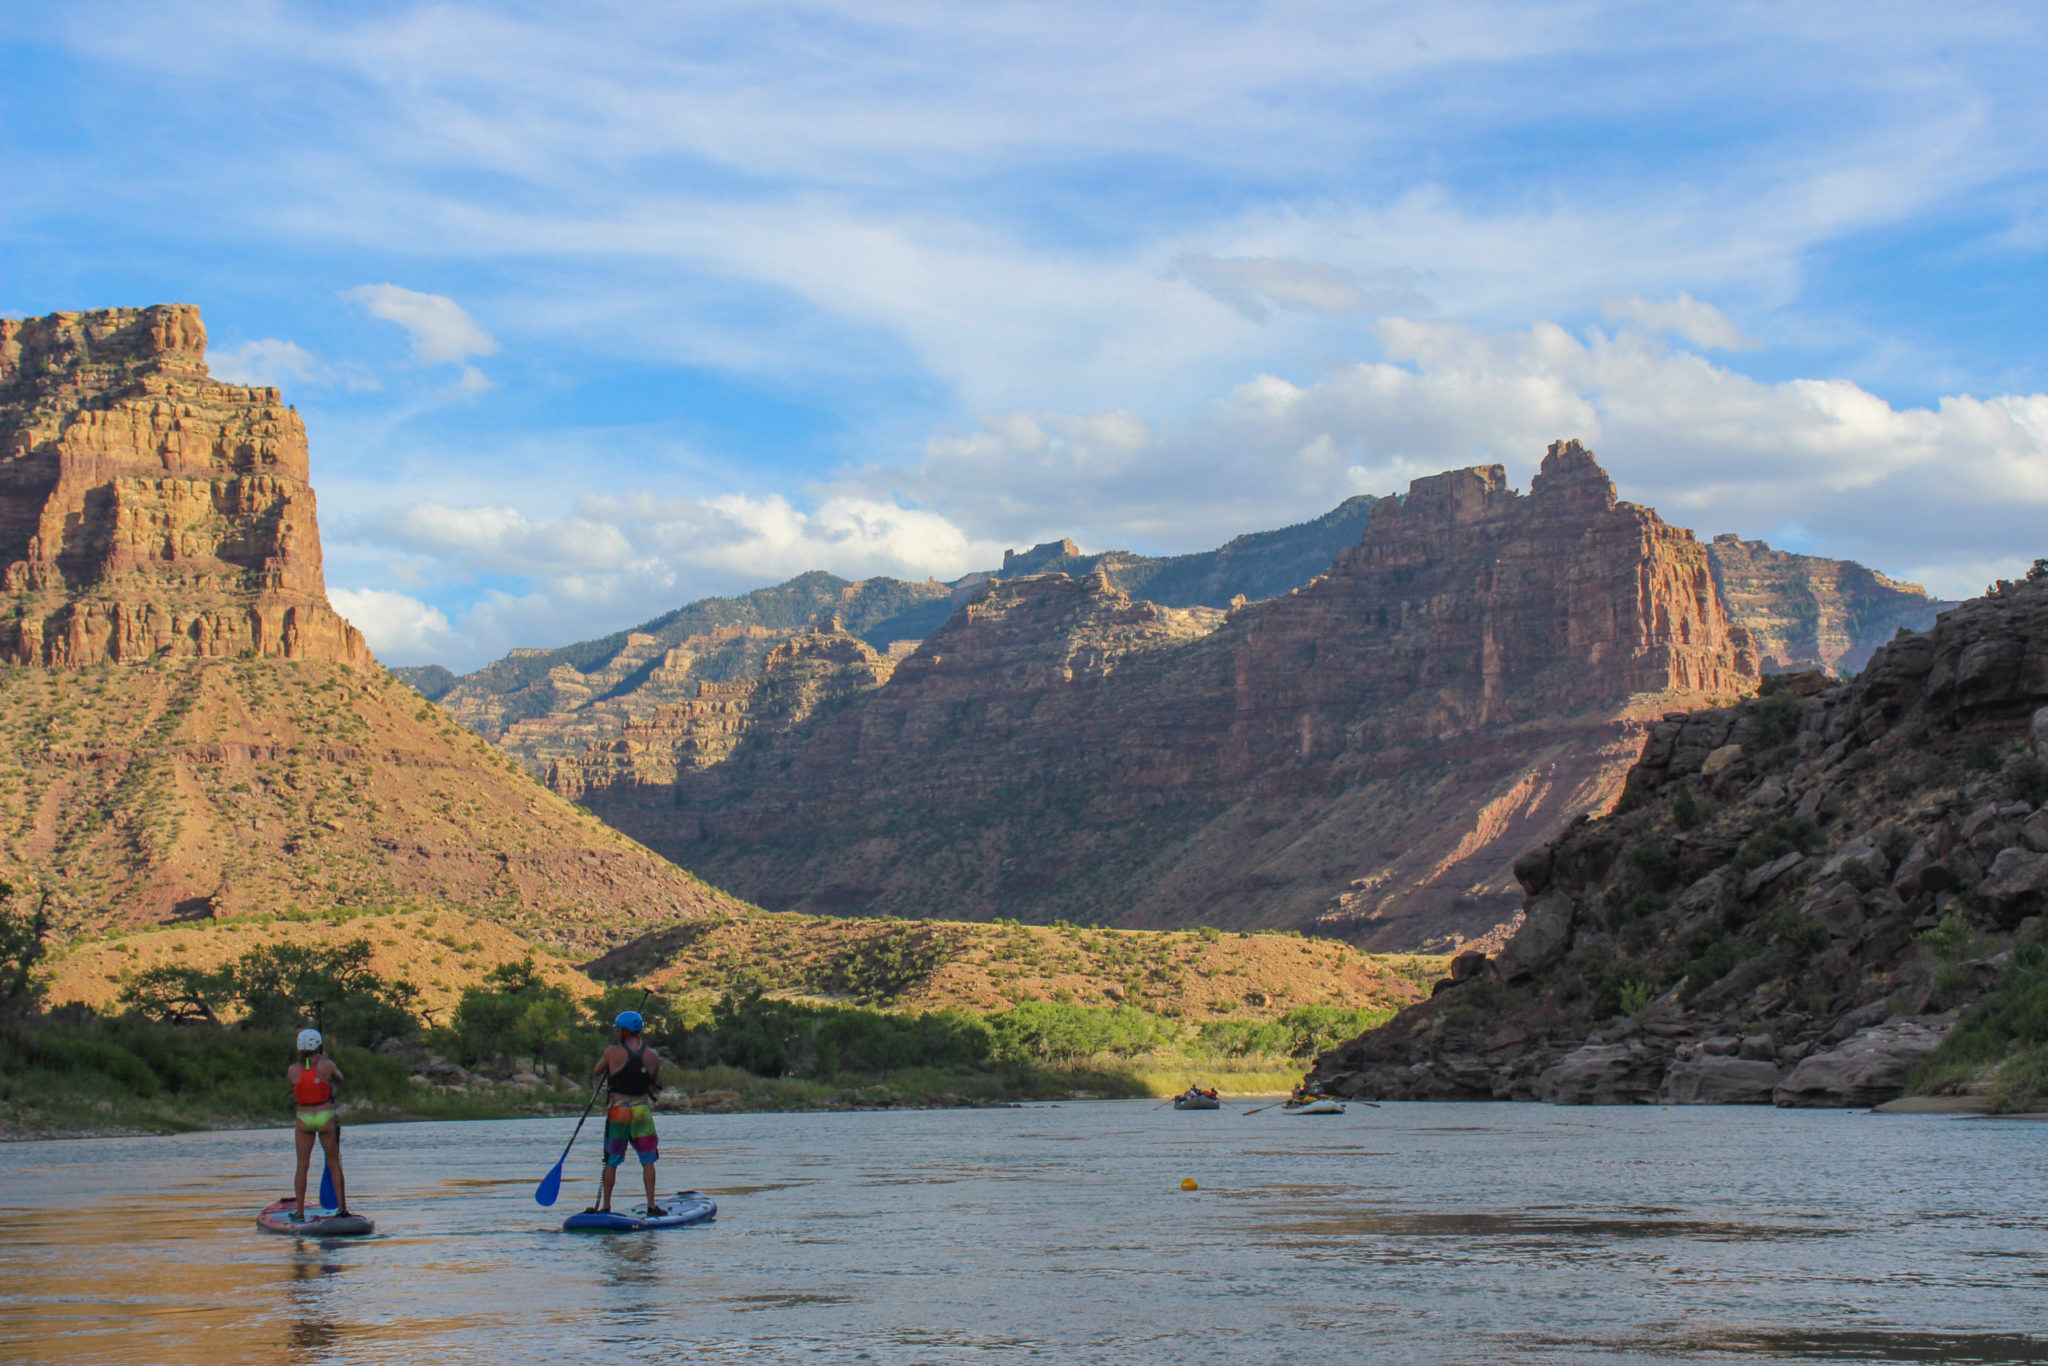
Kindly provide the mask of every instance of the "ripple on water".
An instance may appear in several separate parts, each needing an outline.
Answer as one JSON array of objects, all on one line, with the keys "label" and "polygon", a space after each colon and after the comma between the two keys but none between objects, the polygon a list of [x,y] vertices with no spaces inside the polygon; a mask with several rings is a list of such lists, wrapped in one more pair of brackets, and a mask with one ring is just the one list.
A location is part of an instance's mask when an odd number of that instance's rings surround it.
[{"label": "ripple on water", "polygon": [[0,1146],[0,1359],[186,1366],[557,1360],[840,1363],[1078,1362],[1248,1365],[1300,1350],[1340,1362],[2043,1361],[2048,1285],[2037,1216],[2048,1206],[2048,1127],[1747,1110],[1562,1111],[1526,1106],[1393,1105],[1312,1128],[1196,1123],[1130,1102],[1018,1109],[785,1116],[663,1116],[662,1187],[699,1186],[720,1198],[720,1220],[701,1228],[599,1239],[562,1236],[560,1218],[595,1193],[591,1143],[573,1155],[560,1209],[538,1210],[530,1190],[560,1152],[568,1121],[356,1127],[349,1135],[351,1197],[380,1223],[378,1239],[318,1244],[257,1233],[253,1213],[289,1181],[288,1151],[274,1132]]}]

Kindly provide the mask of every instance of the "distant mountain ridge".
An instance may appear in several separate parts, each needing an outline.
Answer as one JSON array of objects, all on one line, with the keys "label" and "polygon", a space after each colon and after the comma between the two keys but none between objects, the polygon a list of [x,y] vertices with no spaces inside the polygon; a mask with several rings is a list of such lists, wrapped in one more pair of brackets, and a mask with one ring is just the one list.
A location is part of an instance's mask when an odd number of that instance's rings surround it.
[{"label": "distant mountain ridge", "polygon": [[[505,748],[536,774],[591,744],[607,742],[660,708],[692,701],[703,684],[720,685],[760,676],[771,649],[827,621],[889,658],[885,670],[940,626],[994,574],[979,571],[950,582],[909,582],[883,576],[854,582],[815,570],[778,585],[735,596],[704,598],[625,631],[552,649],[523,649],[459,678],[437,664],[393,671],[464,725]],[[1214,550],[1154,558],[1118,550],[1083,556],[1070,539],[1006,553],[1002,577],[1051,572],[1085,575],[1101,571],[1119,590],[1173,607],[1228,608],[1235,599],[1279,596],[1312,579],[1361,534],[1376,498],[1358,495],[1308,522],[1241,536]]]}]

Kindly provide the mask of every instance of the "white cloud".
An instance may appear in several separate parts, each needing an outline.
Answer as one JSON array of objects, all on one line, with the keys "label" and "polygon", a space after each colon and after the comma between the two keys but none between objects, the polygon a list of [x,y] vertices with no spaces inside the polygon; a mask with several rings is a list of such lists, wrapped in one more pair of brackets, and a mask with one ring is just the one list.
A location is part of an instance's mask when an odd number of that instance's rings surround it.
[{"label": "white cloud", "polygon": [[[1208,253],[1187,253],[1174,262],[1177,271],[1197,287],[1256,321],[1264,321],[1273,309],[1334,314],[1401,309],[1414,310],[1428,303],[1412,287],[1398,278],[1370,292],[1360,287],[1352,273],[1330,264],[1264,256],[1222,258]],[[1395,277],[1413,272],[1389,272]]]},{"label": "white cloud", "polygon": [[[344,296],[362,305],[374,317],[397,324],[409,334],[416,359],[428,364],[462,362],[473,356],[493,354],[499,349],[495,340],[455,301],[442,295],[423,293],[387,283],[360,286],[344,292]],[[472,367],[464,367],[464,386],[471,387],[471,377],[482,378]]]},{"label": "white cloud", "polygon": [[1695,299],[1689,293],[1681,292],[1676,299],[1666,303],[1656,303],[1638,296],[1606,300],[1603,304],[1604,315],[1611,321],[1633,321],[1650,331],[1675,335],[1708,350],[1736,350],[1755,349],[1762,344],[1741,332],[1720,309]]},{"label": "white cloud", "polygon": [[429,662],[437,651],[446,647],[450,634],[449,621],[441,611],[417,599],[398,592],[376,589],[336,589],[329,589],[328,598],[335,609],[364,633],[374,653],[387,663]]},{"label": "white cloud", "polygon": [[868,472],[873,483],[900,483],[974,533],[1063,532],[1094,546],[1132,542],[1179,551],[1315,513],[1354,492],[1401,492],[1410,478],[1462,465],[1501,462],[1524,483],[1550,440],[1578,436],[1596,449],[1626,497],[1702,534],[1801,525],[1817,553],[1845,556],[1957,596],[1980,590],[1990,564],[2012,574],[2048,548],[2038,528],[2048,520],[2048,395],[1949,396],[1930,408],[1898,407],[1844,380],[1759,381],[1638,333],[1575,335],[1553,324],[1499,333],[1450,324],[1386,318],[1377,326],[1386,360],[1348,365],[1311,384],[1261,375],[1202,412],[1151,429],[1124,412],[1082,416],[1031,411],[984,418],[978,431],[935,436],[917,469]]},{"label": "white cloud", "polygon": [[235,384],[280,386],[288,381],[319,382],[326,378],[326,369],[309,351],[289,339],[263,338],[232,345],[209,347],[208,370],[216,378]]}]

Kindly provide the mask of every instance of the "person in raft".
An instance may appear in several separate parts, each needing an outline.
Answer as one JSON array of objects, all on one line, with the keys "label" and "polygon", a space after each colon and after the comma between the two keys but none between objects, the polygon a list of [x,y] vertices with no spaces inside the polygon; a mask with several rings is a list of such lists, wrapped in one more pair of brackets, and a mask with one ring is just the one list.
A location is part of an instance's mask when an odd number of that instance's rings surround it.
[{"label": "person in raft", "polygon": [[656,1203],[656,1164],[658,1160],[658,1145],[651,1103],[658,1088],[659,1055],[642,1044],[643,1019],[636,1010],[619,1013],[614,1023],[618,1040],[608,1047],[592,1069],[592,1077],[605,1076],[609,1093],[604,1134],[604,1166],[599,1204],[588,1212],[610,1212],[617,1172],[629,1147],[638,1155],[645,1191],[648,1216],[659,1216],[667,1212]]},{"label": "person in raft", "polygon": [[293,1219],[304,1219],[309,1162],[316,1137],[322,1147],[335,1184],[337,1214],[348,1214],[345,1180],[340,1157],[340,1125],[334,1106],[335,1084],[344,1078],[336,1064],[324,1054],[323,1038],[317,1029],[302,1029],[296,1041],[300,1059],[288,1067],[286,1075],[291,1088],[296,1109],[296,1165],[294,1191],[298,1207]]}]

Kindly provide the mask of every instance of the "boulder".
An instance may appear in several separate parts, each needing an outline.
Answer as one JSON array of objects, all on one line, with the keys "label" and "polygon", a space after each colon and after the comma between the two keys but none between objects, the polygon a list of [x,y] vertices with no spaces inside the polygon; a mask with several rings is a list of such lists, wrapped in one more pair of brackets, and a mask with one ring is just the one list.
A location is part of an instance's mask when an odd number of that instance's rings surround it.
[{"label": "boulder", "polygon": [[1999,852],[1978,890],[2003,925],[2015,924],[2025,916],[2039,910],[2048,891],[2048,854],[2012,846]]},{"label": "boulder", "polygon": [[1665,1076],[1663,1091],[1665,1100],[1672,1104],[1771,1104],[1774,1090],[1785,1074],[1774,1062],[1722,1056],[1705,1055],[1673,1064]]},{"label": "boulder", "polygon": [[1831,935],[1837,938],[1853,938],[1861,932],[1865,919],[1864,901],[1854,887],[1845,882],[1836,882],[1815,887],[1801,907],[1802,914],[1826,927]]},{"label": "boulder", "polygon": [[1572,897],[1561,890],[1553,890],[1529,903],[1524,921],[1499,955],[1499,965],[1504,977],[1530,971],[1552,959],[1570,945],[1576,905]]},{"label": "boulder", "polygon": [[1714,749],[1702,762],[1699,770],[1702,776],[1710,778],[1717,776],[1726,770],[1739,760],[1743,752],[1743,747],[1739,744],[1727,744]]},{"label": "boulder", "polygon": [[1773,1091],[1772,1102],[1781,1107],[1865,1107],[1897,1098],[1903,1091],[1907,1075],[1940,1043],[1956,1020],[1951,1014],[1896,1019],[1858,1031],[1835,1049],[1805,1057]]},{"label": "boulder", "polygon": [[1547,1102],[1557,1104],[1640,1104],[1653,1100],[1661,1086],[1667,1057],[1644,1046],[1640,1041],[1617,1044],[1590,1044],[1582,1046],[1542,1073],[1538,1079],[1538,1095]]},{"label": "boulder", "polygon": [[1744,877],[1741,890],[1744,899],[1754,899],[1763,889],[1795,872],[1807,861],[1803,855],[1793,850],[1751,871]]},{"label": "boulder", "polygon": [[2048,808],[2033,814],[2023,823],[2020,832],[2020,837],[2026,848],[2036,852],[2048,853]]},{"label": "boulder", "polygon": [[2031,741],[2036,756],[2048,763],[2048,707],[2043,707],[2033,712],[2030,724]]},{"label": "boulder", "polygon": [[1888,864],[1882,852],[1869,836],[1859,836],[1845,842],[1829,857],[1821,863],[1816,877],[1823,880],[1843,876],[1847,864],[1854,863],[1861,864],[1874,874],[1881,876],[1887,870]]}]

